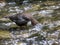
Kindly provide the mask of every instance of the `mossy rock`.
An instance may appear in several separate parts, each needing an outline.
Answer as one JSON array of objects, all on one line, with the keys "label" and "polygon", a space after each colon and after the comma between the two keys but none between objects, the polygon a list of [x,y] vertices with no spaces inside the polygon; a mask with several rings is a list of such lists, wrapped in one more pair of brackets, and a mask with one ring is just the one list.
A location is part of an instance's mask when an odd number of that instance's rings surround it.
[{"label": "mossy rock", "polygon": [[0,30],[0,39],[5,38],[3,39],[7,38],[11,38],[9,31],[5,30]]},{"label": "mossy rock", "polygon": [[4,23],[11,22],[11,20],[10,19],[2,18],[0,19],[0,23]]},{"label": "mossy rock", "polygon": [[43,3],[46,5],[56,5],[56,2],[54,1],[47,1]]}]

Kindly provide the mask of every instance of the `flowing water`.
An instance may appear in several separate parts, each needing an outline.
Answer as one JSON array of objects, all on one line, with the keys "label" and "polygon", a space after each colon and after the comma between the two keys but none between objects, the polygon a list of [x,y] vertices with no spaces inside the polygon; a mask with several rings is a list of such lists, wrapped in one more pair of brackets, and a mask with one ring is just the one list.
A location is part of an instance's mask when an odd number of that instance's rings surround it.
[{"label": "flowing water", "polygon": [[[10,1],[5,7],[4,9],[4,7],[5,3],[1,4],[0,5],[3,5],[1,6],[0,7],[0,11],[1,15],[0,18],[1,16],[0,23],[0,45],[60,45],[60,3],[58,2],[57,4],[56,2],[45,4],[48,2],[42,3],[41,2],[37,4],[32,4],[34,5],[27,3],[25,3],[24,1],[23,6],[16,6],[15,1],[14,3],[10,3]],[[23,11],[24,10],[31,13],[39,22],[39,24],[34,25],[36,26],[31,26],[31,25],[30,21],[27,25],[28,25],[30,26],[26,26],[24,29],[20,29],[19,25],[18,27],[14,22],[12,22],[8,19],[3,18],[4,16],[10,14],[8,15],[12,15],[20,12],[21,14]]]}]

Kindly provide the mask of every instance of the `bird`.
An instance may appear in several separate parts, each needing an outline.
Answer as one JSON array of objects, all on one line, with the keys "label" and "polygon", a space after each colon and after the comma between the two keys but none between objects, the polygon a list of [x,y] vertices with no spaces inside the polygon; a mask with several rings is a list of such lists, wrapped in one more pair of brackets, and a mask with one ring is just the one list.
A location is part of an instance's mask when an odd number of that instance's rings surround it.
[{"label": "bird", "polygon": [[39,22],[29,13],[18,13],[18,14],[7,16],[5,16],[5,18],[9,18],[10,20],[14,22],[19,26],[23,26],[27,25],[28,22],[31,21],[32,25],[35,25]]}]

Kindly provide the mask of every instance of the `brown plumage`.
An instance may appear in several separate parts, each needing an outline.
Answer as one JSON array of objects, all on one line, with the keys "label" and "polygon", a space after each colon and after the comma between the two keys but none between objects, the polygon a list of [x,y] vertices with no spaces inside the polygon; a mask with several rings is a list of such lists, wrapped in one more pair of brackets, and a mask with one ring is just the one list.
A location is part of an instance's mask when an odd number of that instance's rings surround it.
[{"label": "brown plumage", "polygon": [[33,17],[31,14],[27,13],[25,13],[19,14],[21,13],[18,14],[9,16],[5,16],[5,18],[8,18],[14,22],[19,26],[23,26],[26,25],[30,20],[32,23],[32,25],[35,25],[39,22],[34,18]]}]

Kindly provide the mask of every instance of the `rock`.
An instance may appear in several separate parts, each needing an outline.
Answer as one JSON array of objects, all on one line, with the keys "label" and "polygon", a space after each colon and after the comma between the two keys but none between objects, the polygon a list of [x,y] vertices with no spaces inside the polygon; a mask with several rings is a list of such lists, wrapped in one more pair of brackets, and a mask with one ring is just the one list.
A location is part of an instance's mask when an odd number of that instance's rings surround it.
[{"label": "rock", "polygon": [[7,38],[11,38],[9,31],[4,30],[0,30],[0,39],[2,39],[3,37],[3,39]]},{"label": "rock", "polygon": [[5,23],[10,22],[12,21],[10,20],[5,18],[1,18],[0,21],[0,23],[7,22]]}]

